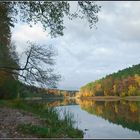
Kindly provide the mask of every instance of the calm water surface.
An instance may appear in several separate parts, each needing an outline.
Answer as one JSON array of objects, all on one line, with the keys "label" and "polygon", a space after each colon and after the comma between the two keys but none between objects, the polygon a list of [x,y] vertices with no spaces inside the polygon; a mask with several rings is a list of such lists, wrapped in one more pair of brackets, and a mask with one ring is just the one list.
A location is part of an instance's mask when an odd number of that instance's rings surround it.
[{"label": "calm water surface", "polygon": [[61,115],[62,115],[64,111],[68,111],[72,113],[74,116],[74,120],[76,121],[75,126],[84,131],[84,138],[140,138],[140,102],[128,101],[95,101],[89,100],[91,101],[82,100],[84,101],[79,101],[77,104],[79,105],[68,105],[60,106],[56,107],[59,111]]},{"label": "calm water surface", "polygon": [[76,121],[75,127],[79,126],[78,127],[78,128],[84,131],[84,138],[140,138],[140,134],[139,131],[133,131],[127,128],[124,128],[120,125],[114,124],[100,117],[89,113],[81,109],[80,106],[76,105],[70,105],[72,106],[67,106],[57,107],[57,109],[61,110],[63,113],[63,110],[67,110],[73,113],[74,114],[74,118]]},{"label": "calm water surface", "polygon": [[44,100],[45,101],[41,101],[41,103],[54,107],[58,110],[61,116],[63,117],[63,112],[67,111],[73,114],[73,118],[75,121],[75,127],[80,129],[83,130],[84,134],[84,138],[140,138],[140,102],[138,101],[126,101],[122,100],[118,101],[105,101],[85,100],[52,100],[48,101]]}]

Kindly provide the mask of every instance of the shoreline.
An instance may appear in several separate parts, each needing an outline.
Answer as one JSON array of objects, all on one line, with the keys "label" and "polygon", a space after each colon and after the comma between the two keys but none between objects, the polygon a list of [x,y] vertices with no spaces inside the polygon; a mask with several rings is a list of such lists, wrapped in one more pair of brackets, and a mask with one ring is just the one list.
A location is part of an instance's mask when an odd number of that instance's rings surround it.
[{"label": "shoreline", "polygon": [[39,97],[27,97],[23,99],[26,100],[58,100],[62,99],[63,100],[65,98],[61,97],[51,97],[47,98]]},{"label": "shoreline", "polygon": [[36,138],[34,139],[43,138],[83,138],[83,131],[79,129],[74,127],[73,118],[68,114],[64,114],[64,119],[59,118],[59,112],[52,108],[47,107],[42,104],[34,102],[35,103],[29,103],[25,101],[21,100],[0,100],[0,117],[1,115],[0,124],[0,138]]},{"label": "shoreline", "polygon": [[61,97],[47,98],[38,97],[26,98],[23,100],[62,100],[66,99],[70,100],[73,99],[78,100],[76,99],[85,100],[90,100],[105,101],[117,101],[121,100],[134,101],[140,101],[140,96],[128,96],[124,97],[114,96],[96,96],[92,97],[76,97],[78,98],[74,97],[66,97],[68,98]]},{"label": "shoreline", "polygon": [[83,99],[88,100],[92,100],[103,101],[107,101],[105,100],[110,101],[117,101],[121,100],[134,101],[140,101],[140,96],[128,96],[124,97],[114,96],[97,96],[93,97],[80,97],[76,99],[78,99],[85,100]]},{"label": "shoreline", "polygon": [[71,99],[76,99],[76,97],[50,97],[46,98],[40,97],[27,97],[23,99],[26,100],[58,100]]}]

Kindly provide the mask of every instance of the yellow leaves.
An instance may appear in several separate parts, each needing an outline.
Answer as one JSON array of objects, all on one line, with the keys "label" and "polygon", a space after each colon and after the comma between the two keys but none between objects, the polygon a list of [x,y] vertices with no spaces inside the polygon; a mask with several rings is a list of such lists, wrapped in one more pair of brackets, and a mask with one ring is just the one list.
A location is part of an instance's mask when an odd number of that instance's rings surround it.
[{"label": "yellow leaves", "polygon": [[117,92],[117,88],[115,84],[113,86],[113,92],[116,93]]},{"label": "yellow leaves", "polygon": [[140,87],[140,76],[136,74],[135,73],[134,79],[135,77],[135,80],[138,84]]},{"label": "yellow leaves", "polygon": [[125,97],[126,93],[125,92],[121,92],[120,96],[123,97]]},{"label": "yellow leaves", "polygon": [[134,104],[130,104],[130,111],[132,112],[136,112],[138,109],[136,105]]},{"label": "yellow leaves", "polygon": [[100,115],[103,113],[103,107],[101,106],[97,106],[96,108],[96,112],[99,116]]},{"label": "yellow leaves", "polygon": [[128,95],[130,96],[135,94],[136,90],[136,88],[134,86],[130,85],[129,84],[128,91]]},{"label": "yellow leaves", "polygon": [[81,88],[80,94],[81,92],[83,97],[85,96],[87,97],[96,96],[119,96],[123,97],[128,96],[137,96],[139,95],[140,97],[140,75],[136,74],[134,76],[130,76],[119,79],[115,78],[113,80],[113,77],[106,77],[106,78],[99,81],[96,81],[92,83],[90,83]]},{"label": "yellow leaves", "polygon": [[94,100],[88,100],[84,99],[86,100],[77,99],[77,103],[81,106],[88,108],[92,107],[92,109],[95,105],[96,104]]},{"label": "yellow leaves", "polygon": [[104,91],[104,95],[107,96],[108,94],[108,92],[106,91]]},{"label": "yellow leaves", "polygon": [[118,113],[118,107],[115,103],[114,109],[115,107],[115,112]]}]

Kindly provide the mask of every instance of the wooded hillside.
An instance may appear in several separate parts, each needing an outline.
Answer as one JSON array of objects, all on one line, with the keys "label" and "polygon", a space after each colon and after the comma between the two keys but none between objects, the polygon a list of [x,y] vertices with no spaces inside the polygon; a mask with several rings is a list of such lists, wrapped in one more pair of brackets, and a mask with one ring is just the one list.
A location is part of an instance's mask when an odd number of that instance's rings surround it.
[{"label": "wooded hillside", "polygon": [[80,88],[80,91],[78,96],[82,97],[99,96],[122,96],[120,97],[127,96],[139,96],[140,94],[140,64],[136,65],[134,65],[131,67],[121,70],[118,71],[118,72],[108,75],[105,77],[99,80],[97,80],[93,82],[89,83],[86,85]]}]

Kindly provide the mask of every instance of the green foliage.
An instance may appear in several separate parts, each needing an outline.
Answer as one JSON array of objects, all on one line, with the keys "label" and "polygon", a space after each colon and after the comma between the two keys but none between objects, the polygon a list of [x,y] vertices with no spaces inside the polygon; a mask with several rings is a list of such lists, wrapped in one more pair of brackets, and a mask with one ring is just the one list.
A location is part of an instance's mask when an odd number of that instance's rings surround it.
[{"label": "green foliage", "polygon": [[86,85],[82,87],[81,87],[80,91],[80,95],[83,97],[92,96],[122,96],[120,97],[129,96],[140,96],[140,64],[136,65],[132,65],[134,66],[127,68],[123,70],[121,70],[116,73],[111,74],[99,80],[97,80],[94,82],[89,83]]},{"label": "green foliage", "polygon": [[0,25],[0,31],[1,29],[0,38],[0,44],[5,46],[9,43],[11,36],[11,34],[10,27],[14,25],[12,23],[11,20],[12,16],[11,18],[10,13],[13,13],[12,8],[11,6],[10,8],[8,3],[6,3],[0,2],[0,22],[1,20]]},{"label": "green foliage", "polygon": [[61,119],[58,111],[54,108],[46,106],[46,104],[28,101],[18,100],[14,100],[9,102],[7,100],[7,103],[3,102],[2,101],[2,105],[6,105],[6,106],[18,109],[23,110],[27,112],[30,112],[44,120],[45,122],[43,126],[34,126],[30,124],[24,125],[20,125],[19,127],[21,131],[25,133],[32,134],[32,133],[38,136],[39,137],[56,138],[61,138],[65,136],[67,137],[78,138],[82,138],[83,136],[83,132],[79,130],[74,128],[74,122],[71,114],[67,112],[64,113],[64,118]]},{"label": "green foliage", "polygon": [[0,30],[1,31],[0,34],[0,67],[3,66],[11,66],[16,67],[17,65],[17,63],[15,62],[13,57],[15,57],[15,53],[13,53],[13,48],[15,51],[15,49],[12,43],[11,42],[11,31],[10,27],[13,27],[13,22],[15,21],[14,18],[15,15],[10,13],[14,13],[13,6],[15,5],[9,5],[8,1],[7,3],[3,2],[0,2]]},{"label": "green foliage", "polygon": [[37,136],[42,138],[49,137],[51,136],[48,134],[48,128],[46,127],[42,127],[29,124],[22,124],[18,126],[18,129],[23,132],[27,134],[33,134],[37,135]]},{"label": "green foliage", "polygon": [[[10,13],[14,12],[13,11],[12,7],[7,3],[0,2],[0,67],[11,66],[16,67],[14,68],[18,67],[17,58],[17,56],[14,50],[16,50],[15,49],[11,42],[11,32],[10,27],[14,27],[13,26],[12,22],[13,23],[11,19],[12,18]],[[13,71],[9,70],[4,71],[3,69],[0,69],[0,98],[12,98],[16,97],[17,91],[17,82],[16,77],[15,77],[10,73]]]},{"label": "green foliage", "polygon": [[7,101],[3,100],[0,100],[0,105],[4,105],[8,102]]},{"label": "green foliage", "polygon": [[18,81],[11,79],[6,79],[2,85],[0,85],[1,92],[0,93],[0,98],[9,99],[16,98],[18,93]]},{"label": "green foliage", "polygon": [[138,65],[133,65],[132,67],[126,68],[122,70],[120,70],[117,72],[109,75],[104,78],[106,78],[110,76],[113,78],[117,79],[126,78],[129,76],[134,76],[136,74],[140,75],[140,70],[139,72],[140,67],[140,64],[136,64]]},{"label": "green foliage", "polygon": [[70,127],[68,131],[67,129],[67,135],[65,135],[65,132],[61,129],[59,127],[51,128],[39,126],[28,124],[22,124],[18,126],[18,130],[26,134],[33,134],[38,137],[41,138],[57,138],[68,137],[75,138],[79,136],[81,136],[81,131],[79,131],[78,129],[74,129],[77,131],[73,131],[72,127],[71,129]]},{"label": "green foliage", "polygon": [[[90,29],[98,21],[98,17],[97,14],[100,10],[101,7],[96,4],[94,3],[96,2],[84,1],[78,1],[77,4],[77,11],[73,13],[71,13],[70,6],[70,2],[64,1],[35,1],[29,2],[31,1],[24,1],[14,2],[10,1],[12,2],[0,2],[0,77],[1,75],[1,69],[3,70],[4,67],[11,67],[15,69],[19,66],[18,62],[17,55],[15,52],[15,48],[11,46],[11,27],[14,27],[14,24],[19,21],[19,17],[21,21],[27,23],[30,25],[39,23],[43,26],[44,30],[45,30],[49,29],[51,37],[55,37],[63,35],[63,31],[65,27],[63,23],[64,23],[64,18],[65,16],[69,18],[70,19],[77,18],[86,19],[89,23]],[[0,78],[0,89],[2,93],[0,95],[1,98],[6,96],[6,99],[8,96],[8,98],[12,97],[16,95],[18,89],[16,89],[17,85],[15,83],[18,78],[12,75],[16,71],[4,69],[9,75],[10,73],[10,75],[6,77]],[[33,80],[33,79],[37,79],[37,81],[41,81],[38,78],[40,74],[36,73],[33,78],[31,73],[27,77]],[[55,78],[55,74],[49,74],[54,77],[51,79]],[[45,74],[44,73],[44,77],[48,77],[49,80],[50,78]],[[9,77],[11,78],[12,76],[12,80],[8,81]],[[10,92],[12,94],[9,96]],[[47,81],[44,82],[47,83]]]},{"label": "green foliage", "polygon": [[65,27],[64,24],[64,17],[67,17],[71,20],[75,18],[85,19],[88,21],[90,28],[92,28],[98,20],[98,18],[97,14],[100,10],[101,6],[98,6],[95,2],[89,1],[80,1],[76,2],[77,4],[77,9],[75,12],[71,12],[71,8],[70,10],[71,5],[70,2],[66,1],[28,1],[24,2],[9,2],[9,8],[15,9],[11,12],[11,15],[16,13],[20,18],[21,21],[24,22],[28,23],[30,25],[34,24],[41,23],[44,29],[44,30],[49,29],[51,36],[54,37],[61,35],[63,35],[63,31]]}]

